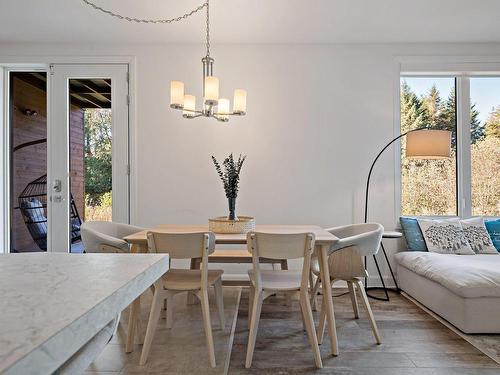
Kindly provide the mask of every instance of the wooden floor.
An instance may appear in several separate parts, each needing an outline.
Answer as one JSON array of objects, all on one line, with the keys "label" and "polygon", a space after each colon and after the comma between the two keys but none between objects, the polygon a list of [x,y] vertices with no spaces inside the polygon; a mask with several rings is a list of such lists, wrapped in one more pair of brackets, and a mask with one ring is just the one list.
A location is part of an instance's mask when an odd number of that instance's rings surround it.
[{"label": "wooden floor", "polygon": [[[123,349],[125,322],[116,337],[104,352],[88,370],[88,374],[260,374],[304,374],[308,373],[354,375],[394,375],[398,374],[421,375],[487,375],[500,374],[500,366],[458,335],[402,296],[394,295],[389,303],[370,300],[382,335],[383,345],[376,345],[361,305],[360,319],[354,319],[350,300],[348,295],[334,299],[340,354],[337,358],[329,355],[329,342],[327,334],[321,349],[324,369],[315,371],[312,354],[302,327],[298,303],[287,306],[283,296],[267,298],[263,308],[252,368],[248,370],[244,368],[247,339],[247,293],[243,291],[240,301],[238,288],[225,288],[225,302],[227,323],[225,332],[218,331],[215,306],[211,306],[217,364],[216,369],[209,369],[199,305],[186,306],[181,296],[175,316],[176,322],[171,332],[162,327],[156,334],[148,363],[144,366],[138,366],[141,346],[137,344],[134,354],[125,354]],[[145,326],[149,307],[148,302],[143,304],[142,319]],[[318,316],[315,312],[316,324]]]}]

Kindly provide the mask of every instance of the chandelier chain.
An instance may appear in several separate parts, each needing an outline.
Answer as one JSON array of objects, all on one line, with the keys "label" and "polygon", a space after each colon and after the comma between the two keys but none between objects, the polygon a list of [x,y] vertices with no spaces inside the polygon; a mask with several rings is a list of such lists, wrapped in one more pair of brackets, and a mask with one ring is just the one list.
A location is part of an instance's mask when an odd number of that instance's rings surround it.
[{"label": "chandelier chain", "polygon": [[[207,37],[208,39],[208,0],[204,3],[200,5],[196,8],[187,13],[186,13],[181,16],[168,19],[144,19],[126,16],[120,14],[101,7],[89,0],[82,0],[83,2],[96,10],[121,20],[125,20],[131,22],[150,24],[167,24],[182,21],[193,15],[201,10],[206,7],[207,9]],[[207,39],[207,47],[209,47],[209,43]]]},{"label": "chandelier chain", "polygon": [[210,55],[210,28],[209,9],[209,0],[207,0],[205,4],[206,4],[206,41],[207,57],[211,56]]}]

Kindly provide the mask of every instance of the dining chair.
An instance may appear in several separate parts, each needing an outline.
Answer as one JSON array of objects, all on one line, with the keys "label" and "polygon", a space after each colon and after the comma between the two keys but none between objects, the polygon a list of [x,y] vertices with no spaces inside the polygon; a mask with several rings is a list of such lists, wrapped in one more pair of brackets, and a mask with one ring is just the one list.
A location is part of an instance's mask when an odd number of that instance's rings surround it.
[{"label": "dining chair", "polygon": [[208,290],[212,285],[215,290],[216,302],[222,331],[225,325],[222,289],[222,270],[208,270],[208,256],[215,250],[215,235],[211,232],[185,233],[171,233],[147,232],[148,250],[152,253],[168,253],[171,259],[186,259],[201,258],[201,269],[194,270],[190,269],[169,269],[155,284],[153,299],[143,348],[140,360],[141,366],[146,363],[158,321],[163,302],[166,300],[167,306],[167,328],[171,328],[173,324],[174,296],[179,293],[184,292],[192,293],[200,300],[201,304],[204,326],[209,358],[211,367],[216,366],[209,306]]},{"label": "dining chair", "polygon": [[[323,368],[310,304],[308,287],[311,264],[311,257],[315,243],[315,237],[313,233],[286,234],[275,234],[256,232],[247,233],[247,250],[252,254],[253,269],[249,271],[250,285],[249,308],[249,333],[245,368],[251,368],[263,300],[277,292],[287,292],[299,298],[302,315],[303,323],[308,335],[310,345],[313,351],[316,368]],[[280,270],[260,270],[259,257],[274,259],[296,259],[303,258],[302,271]]]},{"label": "dining chair", "polygon": [[[363,303],[367,312],[371,327],[377,344],[381,344],[381,338],[362,281],[363,278],[369,276],[364,266],[363,257],[367,256],[374,255],[378,252],[384,230],[382,225],[375,223],[364,223],[344,226],[326,229],[340,240],[332,246],[328,261],[330,276],[330,281],[328,286],[321,281],[318,259],[312,258],[312,271],[316,278],[311,297],[311,301],[312,305],[316,306],[316,299],[321,283],[324,287],[331,287],[335,281],[344,280],[347,284],[355,318],[359,318],[359,313],[356,294],[356,288],[359,292]],[[323,304],[321,311],[318,332],[318,342],[322,342],[326,320],[326,309]]]},{"label": "dining chair", "polygon": [[129,244],[122,238],[127,236],[144,230],[143,228],[127,224],[104,221],[88,221],[83,223],[80,228],[83,245],[86,253],[124,253],[129,252]]}]

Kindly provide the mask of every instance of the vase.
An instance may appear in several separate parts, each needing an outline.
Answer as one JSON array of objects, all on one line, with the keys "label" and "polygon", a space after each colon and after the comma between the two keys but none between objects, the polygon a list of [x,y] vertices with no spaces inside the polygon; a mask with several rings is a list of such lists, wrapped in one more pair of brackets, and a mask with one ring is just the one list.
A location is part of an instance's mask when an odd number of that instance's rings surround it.
[{"label": "vase", "polygon": [[229,211],[228,220],[237,220],[237,217],[235,213],[236,199],[237,198],[228,198]]}]

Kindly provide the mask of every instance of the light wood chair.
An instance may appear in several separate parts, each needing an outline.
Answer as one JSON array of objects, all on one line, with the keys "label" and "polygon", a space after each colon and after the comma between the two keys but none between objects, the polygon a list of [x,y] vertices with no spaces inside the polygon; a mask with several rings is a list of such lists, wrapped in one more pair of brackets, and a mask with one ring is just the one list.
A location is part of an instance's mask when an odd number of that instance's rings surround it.
[{"label": "light wood chair", "polygon": [[[330,276],[330,281],[327,286],[323,282],[323,287],[331,287],[335,281],[342,280],[347,282],[355,318],[359,318],[359,313],[356,294],[356,288],[362,297],[362,301],[366,309],[373,333],[377,344],[381,344],[381,338],[362,282],[362,278],[367,277],[368,273],[365,269],[363,261],[363,256],[370,256],[377,253],[380,245],[384,229],[381,224],[373,223],[368,223],[364,224],[356,224],[326,229],[340,239],[331,249],[332,252],[328,259]],[[319,266],[317,259],[313,257],[312,262],[312,273],[317,276],[311,296],[311,302],[315,308],[317,296],[321,282]],[[321,310],[318,332],[318,340],[321,344],[323,338],[326,320],[326,310],[324,305]]]},{"label": "light wood chair", "polygon": [[186,291],[195,295],[201,303],[208,352],[211,368],[216,366],[208,297],[208,288],[214,286],[221,329],[223,330],[225,325],[221,277],[223,270],[208,270],[208,257],[215,249],[215,235],[211,232],[189,233],[168,233],[148,232],[147,235],[149,252],[156,253],[168,253],[171,259],[185,259],[202,258],[200,270],[180,269],[170,269],[155,283],[154,294],[143,348],[140,360],[141,366],[146,363],[158,321],[163,302],[167,301],[167,328],[171,328],[173,324],[173,311],[174,307],[173,300],[174,295]]},{"label": "light wood chair", "polygon": [[[312,253],[315,245],[315,237],[313,233],[290,234],[274,234],[255,232],[250,232],[247,236],[248,251],[252,254],[253,264],[253,270],[249,270],[250,284],[249,309],[249,334],[245,367],[251,368],[262,305],[264,300],[277,292],[288,292],[299,298],[302,313],[303,323],[308,335],[310,344],[314,354],[315,363],[318,368],[323,368],[310,304],[308,287]],[[260,270],[259,257],[274,259],[294,259],[303,258],[303,266],[302,271],[276,270]]]}]

